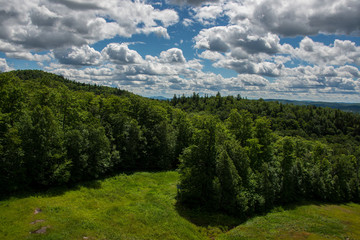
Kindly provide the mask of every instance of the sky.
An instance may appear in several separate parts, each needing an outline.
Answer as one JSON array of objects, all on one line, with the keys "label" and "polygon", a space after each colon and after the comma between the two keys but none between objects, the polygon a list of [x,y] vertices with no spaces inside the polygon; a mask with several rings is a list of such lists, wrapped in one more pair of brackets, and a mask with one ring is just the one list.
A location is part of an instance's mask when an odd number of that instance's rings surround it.
[{"label": "sky", "polygon": [[171,97],[175,94],[179,95],[196,93],[214,95],[219,91],[222,96],[235,95],[250,98],[305,100],[337,102],[360,102],[360,0],[354,0],[196,0],[150,0],[146,1],[118,0],[10,0],[0,0],[0,71],[4,72],[19,69],[38,69],[57,74],[76,81],[121,88],[143,96],[158,96]]}]

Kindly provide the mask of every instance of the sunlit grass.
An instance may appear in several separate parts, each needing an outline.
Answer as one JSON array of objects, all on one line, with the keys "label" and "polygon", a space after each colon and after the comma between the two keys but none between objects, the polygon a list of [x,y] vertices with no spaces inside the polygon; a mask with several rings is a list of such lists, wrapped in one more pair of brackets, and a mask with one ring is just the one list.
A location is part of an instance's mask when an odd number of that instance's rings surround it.
[{"label": "sunlit grass", "polygon": [[296,206],[287,210],[280,208],[276,209],[271,213],[261,216],[253,218],[241,225],[222,235],[219,239],[226,240],[234,239],[238,240],[245,239],[347,239],[351,240],[360,239],[360,205],[356,204],[344,204],[340,205],[324,204],[305,204],[301,206]]},{"label": "sunlit grass", "polygon": [[[23,198],[14,198],[0,202],[0,239],[81,239],[85,238],[92,239],[206,239],[205,234],[200,231],[198,227],[180,216],[175,209],[176,184],[179,176],[176,172],[162,172],[160,173],[136,173],[132,175],[121,175],[101,181],[92,182],[87,185],[82,185],[75,189],[57,193],[45,194]],[[29,234],[44,226],[49,226],[45,234]],[[44,219],[42,223],[29,224],[37,219]],[[34,215],[35,208],[39,208],[43,211]]]}]

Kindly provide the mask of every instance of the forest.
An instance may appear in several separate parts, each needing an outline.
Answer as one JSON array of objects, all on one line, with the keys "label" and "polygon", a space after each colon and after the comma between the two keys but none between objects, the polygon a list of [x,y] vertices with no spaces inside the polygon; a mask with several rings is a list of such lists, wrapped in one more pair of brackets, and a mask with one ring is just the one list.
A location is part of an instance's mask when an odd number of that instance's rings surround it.
[{"label": "forest", "polygon": [[199,207],[243,217],[266,211],[277,205],[292,203],[303,199],[330,202],[359,202],[360,132],[360,115],[329,108],[285,104],[276,101],[250,100],[239,96],[201,96],[195,93],[191,96],[175,96],[169,101],[152,100],[118,89],[81,83],[56,75],[37,70],[19,70],[0,74],[0,187],[0,194],[6,196],[13,192],[31,189],[45,189],[53,186],[77,183],[81,181],[95,179],[127,171],[158,171],[176,169],[180,174],[177,201],[184,206]]}]

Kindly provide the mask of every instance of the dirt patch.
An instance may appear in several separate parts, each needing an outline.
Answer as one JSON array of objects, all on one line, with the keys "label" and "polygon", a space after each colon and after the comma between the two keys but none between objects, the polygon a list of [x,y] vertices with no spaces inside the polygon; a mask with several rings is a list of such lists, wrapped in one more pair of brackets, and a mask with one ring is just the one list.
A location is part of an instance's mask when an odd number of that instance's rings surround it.
[{"label": "dirt patch", "polygon": [[39,208],[36,208],[34,211],[34,215],[35,215],[42,212],[43,211]]},{"label": "dirt patch", "polygon": [[38,219],[40,220],[36,220],[30,223],[30,224],[34,224],[32,225],[46,221],[42,219]]},{"label": "dirt patch", "polygon": [[45,227],[41,227],[40,229],[30,232],[32,234],[42,234],[46,233],[47,229],[51,227],[48,226],[43,226]]}]

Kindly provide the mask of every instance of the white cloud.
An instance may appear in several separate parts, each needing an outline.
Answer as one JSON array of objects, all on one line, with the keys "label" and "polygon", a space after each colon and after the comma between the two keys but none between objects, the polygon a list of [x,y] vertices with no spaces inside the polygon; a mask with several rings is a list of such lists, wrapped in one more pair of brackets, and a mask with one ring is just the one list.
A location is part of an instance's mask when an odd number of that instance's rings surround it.
[{"label": "white cloud", "polygon": [[257,74],[257,75],[273,77],[280,76],[283,66],[282,64],[276,64],[272,62],[263,61],[261,62],[256,62],[249,60],[238,60],[230,58],[231,59],[226,59],[218,61],[213,65],[216,67],[226,68],[234,70],[240,74]]},{"label": "white cloud", "polygon": [[218,2],[220,0],[167,0],[168,3],[172,4],[185,5],[189,5],[198,6],[203,4],[210,3]]},{"label": "white cloud", "polygon": [[195,13],[195,14],[194,18],[203,24],[213,24],[217,18],[221,16],[223,12],[221,5],[208,5],[206,6],[202,6],[204,7],[194,9]]},{"label": "white cloud", "polygon": [[197,55],[201,58],[211,60],[213,61],[225,59],[225,56],[222,54],[218,52],[207,50],[203,51],[201,54]]},{"label": "white cloud", "polygon": [[54,56],[61,64],[76,65],[74,66],[83,65],[83,66],[90,65],[99,65],[101,62],[101,53],[92,48],[87,45],[83,45],[85,46],[78,47],[74,47],[66,49],[58,49],[54,51]]},{"label": "white cloud", "polygon": [[[307,74],[300,71],[301,67],[296,69],[288,68],[283,65],[292,60],[299,59],[308,64],[313,64],[316,66],[341,66],[348,64],[360,65],[360,48],[354,42],[348,41],[335,40],[333,45],[327,46],[319,42],[315,42],[307,37],[302,40],[299,47],[295,48],[288,44],[280,45],[280,39],[277,35],[269,33],[254,32],[248,25],[244,24],[240,26],[236,25],[215,27],[203,30],[194,38],[195,44],[195,48],[206,49],[197,56],[214,61],[213,67],[230,69],[234,70],[240,74],[254,74],[262,76],[275,77],[289,76],[295,72],[301,75]],[[341,73],[337,70],[327,68],[327,72],[318,73],[314,74],[327,77],[336,76],[343,76],[357,78],[358,68],[348,66],[347,69],[343,68]],[[313,83],[308,81],[309,85]],[[346,70],[350,71],[345,73]]]},{"label": "white cloud", "polygon": [[193,20],[188,18],[184,18],[182,22],[182,24],[186,27],[190,26],[195,22]]},{"label": "white cloud", "polygon": [[233,49],[237,48],[248,54],[264,53],[271,54],[278,53],[280,46],[279,42],[280,40],[278,36],[274,34],[268,33],[261,35],[254,33],[250,27],[245,25],[241,26],[235,25],[230,26],[221,26],[203,30],[194,38],[195,42],[195,47],[201,49],[207,49],[213,51],[222,52],[226,52]]},{"label": "white cloud", "polygon": [[238,24],[247,20],[257,27],[273,33],[285,36],[310,35],[321,33],[337,33],[348,34],[360,31],[360,25],[358,24],[360,20],[360,2],[355,0],[301,0],[288,1],[286,0],[246,0],[242,1],[229,1],[224,6],[225,15],[228,15],[233,24]]},{"label": "white cloud", "polygon": [[[355,42],[338,40],[329,45],[304,37],[298,47],[280,43],[280,37],[286,36],[313,35],[320,33],[351,33],[355,35],[360,33],[360,2],[355,0],[216,0],[212,1],[192,0],[168,0],[174,3],[191,6],[174,7],[164,4],[158,8],[159,2],[153,5],[146,1],[134,0],[109,0],[105,1],[87,0],[38,0],[26,1],[15,0],[3,2],[0,6],[0,50],[8,57],[43,62],[45,70],[54,72],[75,80],[123,88],[143,95],[176,94],[199,92],[212,94],[220,91],[224,94],[244,94],[250,97],[277,98],[290,98],[294,96],[306,98],[330,98],[334,100],[352,94],[354,99],[360,99],[359,67],[360,63],[360,48]],[[166,42],[168,50],[164,50],[155,56],[145,56],[130,48],[130,43],[110,43],[101,51],[88,46],[99,41],[112,39],[116,36],[131,38],[134,34],[156,35],[161,38],[170,39],[169,33],[185,28],[199,32],[193,39],[197,57],[213,61],[213,67],[235,70],[238,74],[236,77],[226,78],[219,74],[203,71],[203,61],[196,59],[185,59],[182,49],[167,45],[173,43],[178,46],[188,47],[189,39],[185,39],[194,32],[180,36],[185,42],[175,39]],[[0,59],[0,70],[5,71],[11,70],[4,59]],[[179,16],[176,11],[187,11],[179,25]],[[209,23],[222,26],[209,27]],[[207,28],[200,30],[201,24]]]},{"label": "white cloud", "polygon": [[0,58],[0,72],[5,72],[9,71],[14,70],[14,69],[8,66],[6,59],[2,58]]},{"label": "white cloud", "polygon": [[314,42],[311,38],[305,37],[300,43],[300,48],[293,48],[288,46],[284,52],[292,55],[295,57],[308,62],[319,65],[336,65],[353,64],[360,65],[360,47],[356,46],[355,43],[347,40],[344,41],[335,39],[333,46],[327,46],[319,42]]},{"label": "white cloud", "polygon": [[[151,96],[150,92],[154,93],[165,92],[169,90],[184,91],[191,91],[194,79],[201,75],[202,66],[199,60],[193,60],[187,61],[183,55],[182,50],[177,48],[172,48],[162,52],[157,56],[152,56],[148,55],[144,58],[137,52],[128,48],[128,44],[121,44],[111,43],[102,50],[102,57],[109,63],[96,66],[90,66],[77,69],[75,65],[69,65],[53,63],[44,68],[48,71],[63,75],[68,78],[83,82],[93,83],[124,88],[135,93],[144,95],[147,91]],[[78,59],[86,59],[84,56]],[[82,56],[82,54],[78,54],[75,56]]]},{"label": "white cloud", "polygon": [[135,51],[129,49],[127,44],[124,44],[112,43],[108,45],[102,50],[102,56],[103,54],[104,58],[112,61],[118,64],[132,64],[141,63],[143,60],[141,56]]},{"label": "white cloud", "polygon": [[8,52],[6,53],[6,57],[20,59],[25,59],[25,60],[41,62],[46,61],[50,61],[52,58],[50,53],[44,54],[34,54],[30,52],[24,51],[22,52],[18,51],[16,52]]},{"label": "white cloud", "polygon": [[150,27],[138,29],[138,32],[141,33],[148,35],[152,33],[153,33],[159,37],[162,37],[166,39],[170,39],[170,37],[168,33],[166,28],[159,26],[157,27]]},{"label": "white cloud", "polygon": [[176,64],[178,63],[182,64],[186,62],[186,60],[181,49],[175,48],[173,48],[166,51],[161,52],[160,55],[160,60],[165,63],[172,63]]},{"label": "white cloud", "polygon": [[[3,2],[0,6],[0,40],[10,46],[17,49],[26,49],[34,51],[69,48],[75,46],[79,47],[96,42],[100,40],[109,39],[117,36],[130,37],[134,34],[139,33],[154,33],[162,37],[169,38],[166,28],[178,22],[178,14],[173,10],[168,9],[162,10],[155,9],[154,7],[141,1],[122,0],[97,1],[63,0],[40,0],[26,1],[15,0]],[[5,48],[3,51],[8,52]]]},{"label": "white cloud", "polygon": [[213,65],[218,68],[225,68],[234,70],[240,74],[255,74],[274,77],[275,76],[280,76],[283,65],[284,56],[280,56],[276,57],[275,54],[281,53],[282,47],[278,36],[270,33],[259,35],[251,30],[248,26],[245,25],[241,26],[234,25],[230,26],[225,26],[215,27],[203,30],[194,38],[195,42],[195,47],[201,49],[207,49],[198,56],[200,57],[216,61]]}]

